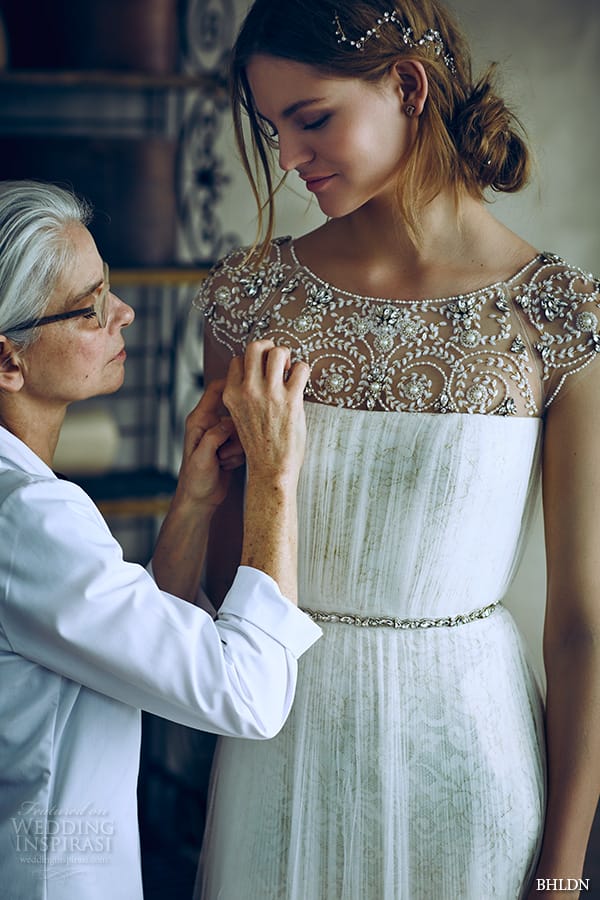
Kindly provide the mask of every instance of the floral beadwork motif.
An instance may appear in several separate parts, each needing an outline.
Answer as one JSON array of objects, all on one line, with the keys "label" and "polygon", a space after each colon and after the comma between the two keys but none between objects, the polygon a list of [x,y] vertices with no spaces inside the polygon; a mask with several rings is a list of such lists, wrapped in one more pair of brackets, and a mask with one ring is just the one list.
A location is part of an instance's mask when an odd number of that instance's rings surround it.
[{"label": "floral beadwork motif", "polygon": [[213,338],[233,355],[242,352],[248,341],[266,337],[291,347],[294,358],[307,361],[312,371],[305,397],[321,403],[354,409],[469,413],[536,416],[557,396],[567,376],[583,369],[600,354],[600,285],[594,278],[551,254],[539,254],[507,281],[448,298],[417,300],[395,300],[364,297],[329,285],[299,261],[290,237],[274,240],[270,256],[257,270],[243,265],[243,252],[235,251],[214,267],[194,303],[203,310]]}]

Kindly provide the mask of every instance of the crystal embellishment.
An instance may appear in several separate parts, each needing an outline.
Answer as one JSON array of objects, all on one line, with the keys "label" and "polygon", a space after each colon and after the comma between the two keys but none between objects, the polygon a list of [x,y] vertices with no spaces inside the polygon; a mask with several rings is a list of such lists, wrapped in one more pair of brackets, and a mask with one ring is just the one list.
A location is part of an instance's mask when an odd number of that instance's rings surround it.
[{"label": "crystal embellishment", "polygon": [[264,280],[259,276],[255,277],[241,280],[245,294],[250,298],[255,298],[260,294]]},{"label": "crystal embellishment", "polygon": [[578,314],[575,321],[577,329],[583,332],[596,331],[598,324],[598,318],[593,312],[585,311]]},{"label": "crystal embellishment", "polygon": [[310,307],[317,307],[330,303],[333,298],[333,293],[329,288],[313,286],[308,295],[307,300]]},{"label": "crystal embellishment", "polygon": [[480,406],[481,404],[485,403],[488,397],[488,390],[484,385],[476,384],[471,387],[467,392],[467,398],[470,403],[476,406]]},{"label": "crystal embellishment", "polygon": [[312,317],[306,314],[301,314],[292,323],[295,330],[300,333],[304,333],[310,330],[313,326],[313,321]]},{"label": "crystal embellishment", "polygon": [[390,334],[384,334],[376,337],[374,342],[377,349],[384,353],[389,352],[394,346],[394,337]]},{"label": "crystal embellishment", "polygon": [[600,354],[600,285],[593,277],[551,255],[537,255],[506,281],[443,299],[396,300],[367,297],[329,285],[298,260],[292,240],[274,241],[269,255],[257,270],[244,263],[245,251],[235,251],[221,262],[203,283],[196,303],[204,312],[210,338],[223,345],[231,355],[242,355],[248,342],[260,336],[291,348],[292,358],[305,360],[312,370],[305,392],[306,400],[353,409],[447,413],[473,413],[502,416],[541,416],[562,388],[565,379],[593,363]]},{"label": "crystal embellishment", "polygon": [[341,374],[333,372],[326,379],[326,388],[333,393],[338,393],[343,389],[345,380]]},{"label": "crystal embellishment", "polygon": [[567,303],[559,296],[550,289],[546,287],[539,292],[539,298],[542,310],[548,321],[553,321],[557,318],[564,316],[567,308]]},{"label": "crystal embellishment", "polygon": [[511,352],[517,354],[526,354],[527,350],[526,346],[523,340],[520,335],[517,335],[514,340],[510,347]]},{"label": "crystal embellishment", "polygon": [[221,285],[216,289],[215,294],[215,298],[220,304],[227,305],[232,295],[231,289],[225,285]]},{"label": "crystal embellishment", "polygon": [[480,334],[476,331],[470,328],[469,330],[461,332],[459,338],[460,342],[464,347],[469,348],[473,348],[477,346],[480,341]]},{"label": "crystal embellishment", "polygon": [[475,297],[469,296],[462,296],[448,306],[449,317],[454,321],[461,322],[466,325],[470,323],[477,306],[477,301]]},{"label": "crystal embellishment", "polygon": [[419,332],[419,323],[415,320],[406,315],[403,315],[398,322],[398,333],[402,340],[409,342],[414,340],[417,336]]},{"label": "crystal embellishment", "polygon": [[423,374],[412,373],[409,377],[401,380],[399,388],[402,393],[410,402],[418,405],[420,401],[428,395],[431,384],[428,378]]}]

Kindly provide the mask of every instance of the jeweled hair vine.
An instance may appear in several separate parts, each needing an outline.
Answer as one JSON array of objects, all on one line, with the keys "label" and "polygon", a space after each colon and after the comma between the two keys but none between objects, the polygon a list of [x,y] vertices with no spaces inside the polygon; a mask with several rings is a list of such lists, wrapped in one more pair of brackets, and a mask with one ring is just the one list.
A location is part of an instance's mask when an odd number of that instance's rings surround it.
[{"label": "jeweled hair vine", "polygon": [[415,38],[413,29],[402,22],[396,11],[385,11],[381,16],[378,16],[369,29],[359,37],[349,38],[345,33],[337,11],[334,17],[333,23],[338,44],[345,44],[359,51],[364,51],[365,43],[372,39],[378,39],[383,28],[390,25],[396,26],[400,33],[403,44],[407,47],[412,48],[419,47],[423,48],[432,47],[434,56],[441,59],[452,74],[456,75],[456,66],[454,58],[446,49],[443,39],[438,30],[429,27],[419,38]]}]

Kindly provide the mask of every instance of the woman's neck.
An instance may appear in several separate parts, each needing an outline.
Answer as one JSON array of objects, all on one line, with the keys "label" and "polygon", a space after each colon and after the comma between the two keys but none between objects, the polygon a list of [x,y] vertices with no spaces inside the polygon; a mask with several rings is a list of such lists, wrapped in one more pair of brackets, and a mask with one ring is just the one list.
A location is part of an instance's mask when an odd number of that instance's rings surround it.
[{"label": "woman's neck", "polygon": [[535,255],[536,250],[495,219],[482,202],[466,195],[457,203],[451,191],[439,195],[424,209],[419,221],[422,237],[416,245],[406,226],[396,215],[389,203],[373,201],[345,217],[329,221],[318,230],[298,240],[296,246],[299,258],[328,282],[362,295],[394,297],[401,299],[421,299],[458,293],[509,277]]},{"label": "woman's neck", "polygon": [[17,402],[16,398],[4,396],[0,400],[0,424],[24,443],[51,468],[66,410],[57,411],[25,409],[26,404]]}]

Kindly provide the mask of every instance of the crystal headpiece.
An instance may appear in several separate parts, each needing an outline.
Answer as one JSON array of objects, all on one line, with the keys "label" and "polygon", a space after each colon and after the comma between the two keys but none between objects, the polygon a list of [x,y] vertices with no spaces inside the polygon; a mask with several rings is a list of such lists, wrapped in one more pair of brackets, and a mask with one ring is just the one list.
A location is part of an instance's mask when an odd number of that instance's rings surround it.
[{"label": "crystal headpiece", "polygon": [[363,51],[366,42],[372,38],[378,38],[383,27],[389,24],[394,24],[400,31],[403,43],[408,47],[421,47],[432,46],[435,56],[441,59],[452,74],[456,74],[455,58],[447,51],[440,33],[433,29],[427,29],[421,37],[416,40],[413,30],[400,20],[395,10],[381,14],[371,28],[367,30],[365,34],[355,39],[349,39],[345,34],[337,14],[332,22],[336,27],[337,44],[347,43],[359,51]]}]

